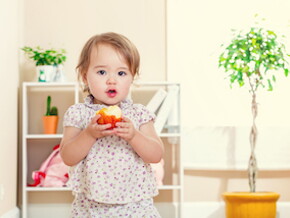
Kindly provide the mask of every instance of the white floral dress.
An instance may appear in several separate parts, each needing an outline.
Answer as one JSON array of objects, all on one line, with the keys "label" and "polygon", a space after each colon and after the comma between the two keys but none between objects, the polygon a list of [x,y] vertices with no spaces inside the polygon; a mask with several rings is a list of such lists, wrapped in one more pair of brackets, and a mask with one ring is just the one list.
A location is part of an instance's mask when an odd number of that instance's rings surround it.
[{"label": "white floral dress", "polygon": [[[158,194],[154,175],[150,165],[144,162],[126,141],[116,136],[109,136],[97,139],[86,157],[76,165],[70,168],[69,178],[70,177],[69,185],[76,197],[73,206],[73,217],[148,217],[160,217],[153,204],[152,198]],[[83,103],[76,104],[70,107],[66,112],[64,118],[64,126],[73,126],[77,128],[84,129],[90,122],[96,111],[107,106],[99,104],[93,104],[93,96],[88,96]],[[123,115],[131,120],[136,128],[139,129],[141,125],[155,119],[155,115],[146,109],[146,107],[140,104],[133,104],[132,100],[127,99],[119,104]]]}]

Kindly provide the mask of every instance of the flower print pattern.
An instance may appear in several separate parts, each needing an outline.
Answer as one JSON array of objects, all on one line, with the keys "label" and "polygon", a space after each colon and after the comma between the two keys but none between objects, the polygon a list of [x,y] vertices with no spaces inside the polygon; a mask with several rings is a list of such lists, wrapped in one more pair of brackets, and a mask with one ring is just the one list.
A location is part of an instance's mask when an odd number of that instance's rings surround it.
[{"label": "flower print pattern", "polygon": [[161,218],[156,208],[154,207],[152,199],[146,199],[141,201],[125,204],[105,204],[97,202],[91,200],[86,198],[83,194],[78,194],[75,199],[73,203],[72,212],[72,217],[75,218],[118,218],[122,217],[139,218]]}]

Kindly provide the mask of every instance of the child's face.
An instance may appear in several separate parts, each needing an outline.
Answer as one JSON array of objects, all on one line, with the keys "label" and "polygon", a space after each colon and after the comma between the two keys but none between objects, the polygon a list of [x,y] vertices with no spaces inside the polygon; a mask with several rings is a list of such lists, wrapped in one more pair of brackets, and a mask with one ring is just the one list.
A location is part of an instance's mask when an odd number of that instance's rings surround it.
[{"label": "child's face", "polygon": [[94,103],[97,104],[115,105],[119,103],[126,98],[129,92],[131,84],[133,80],[133,76],[129,69],[129,68],[123,57],[114,48],[109,45],[105,44],[101,44],[94,47],[91,53],[90,62],[87,73],[86,78],[84,78],[86,84],[88,85],[90,92],[94,97]]}]

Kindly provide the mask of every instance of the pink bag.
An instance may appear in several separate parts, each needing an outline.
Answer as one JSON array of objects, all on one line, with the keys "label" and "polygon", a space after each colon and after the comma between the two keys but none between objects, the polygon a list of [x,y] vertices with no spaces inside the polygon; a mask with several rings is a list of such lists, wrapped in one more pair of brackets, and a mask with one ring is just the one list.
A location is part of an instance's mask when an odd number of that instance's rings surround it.
[{"label": "pink bag", "polygon": [[67,181],[68,181],[68,166],[64,164],[60,155],[60,146],[58,143],[53,149],[53,151],[49,156],[41,165],[40,169],[37,171],[33,171],[32,175],[33,181],[34,179],[34,184],[28,184],[28,186],[33,187],[39,186],[42,187],[61,187],[65,186]]},{"label": "pink bag", "polygon": [[[68,166],[64,164],[61,157],[59,152],[60,148],[59,144],[53,148],[53,151],[49,156],[41,165],[40,169],[37,171],[33,171],[32,176],[34,183],[32,184],[28,184],[29,187],[61,187],[66,186],[66,182],[68,181]],[[162,184],[163,186],[164,168],[164,160],[162,159],[159,163],[153,164],[151,164],[153,171],[157,181],[157,185],[161,186]]]}]

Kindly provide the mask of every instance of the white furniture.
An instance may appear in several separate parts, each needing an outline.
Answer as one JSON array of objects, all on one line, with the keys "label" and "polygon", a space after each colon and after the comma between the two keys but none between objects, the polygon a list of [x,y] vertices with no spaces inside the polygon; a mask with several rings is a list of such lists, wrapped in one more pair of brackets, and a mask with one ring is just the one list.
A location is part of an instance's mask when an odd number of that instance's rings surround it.
[{"label": "white furniture", "polygon": [[[31,176],[33,170],[38,170],[41,164],[48,156],[52,150],[53,146],[59,143],[62,137],[62,118],[67,108],[71,105],[79,102],[80,97],[78,83],[73,82],[65,83],[44,83],[24,82],[22,89],[22,192],[22,218],[34,218],[34,216],[29,214],[29,204],[38,204],[40,201],[42,209],[45,204],[44,199],[49,198],[49,203],[54,203],[50,205],[57,205],[58,200],[63,196],[70,205],[71,202],[70,189],[66,187],[56,188],[34,187],[27,187],[27,184],[33,182]],[[181,161],[181,145],[179,97],[179,84],[163,82],[157,82],[155,83],[138,83],[132,87],[132,97],[135,103],[140,103],[147,104],[154,95],[160,88],[166,91],[166,95],[158,104],[154,110],[158,114],[157,119],[162,127],[155,127],[162,129],[159,134],[165,144],[165,172],[164,185],[159,187],[160,193],[158,197],[162,202],[168,196],[175,201],[177,207],[172,208],[172,217],[182,217],[183,181],[183,169]],[[57,134],[49,135],[42,134],[42,117],[46,110],[46,99],[49,94],[52,98],[52,106],[58,106],[60,117]],[[161,108],[164,102],[167,105],[165,110]],[[167,116],[161,116],[160,111]],[[57,197],[51,197],[51,195],[57,195]],[[53,211],[48,209],[48,213]],[[51,209],[53,206],[47,207]]]},{"label": "white furniture", "polygon": [[[48,156],[52,150],[53,146],[59,143],[62,137],[62,117],[66,109],[71,105],[79,101],[79,91],[78,84],[73,82],[69,83],[44,83],[24,82],[22,88],[22,218],[30,217],[28,214],[28,204],[30,195],[36,192],[59,191],[69,191],[67,187],[61,188],[28,187],[27,184],[33,182],[31,178],[32,172],[34,170],[38,170],[41,164]],[[57,134],[45,135],[47,134],[42,134],[42,117],[45,113],[46,109],[46,99],[49,94],[52,98],[52,106],[57,106],[59,110],[59,114],[60,118],[58,126],[58,130]]]},{"label": "white furniture", "polygon": [[[164,142],[165,150],[165,155],[164,159],[165,163],[165,170],[164,185],[159,187],[161,197],[163,194],[167,197],[171,197],[162,192],[161,190],[172,191],[172,200],[179,199],[175,202],[178,206],[173,209],[170,217],[182,217],[183,187],[183,175],[184,171],[182,161],[182,144],[180,118],[180,83],[160,82],[143,82],[141,83],[135,83],[132,89],[132,98],[136,104],[140,102],[156,113],[155,127],[157,132]],[[165,217],[168,217],[167,212]]]}]

